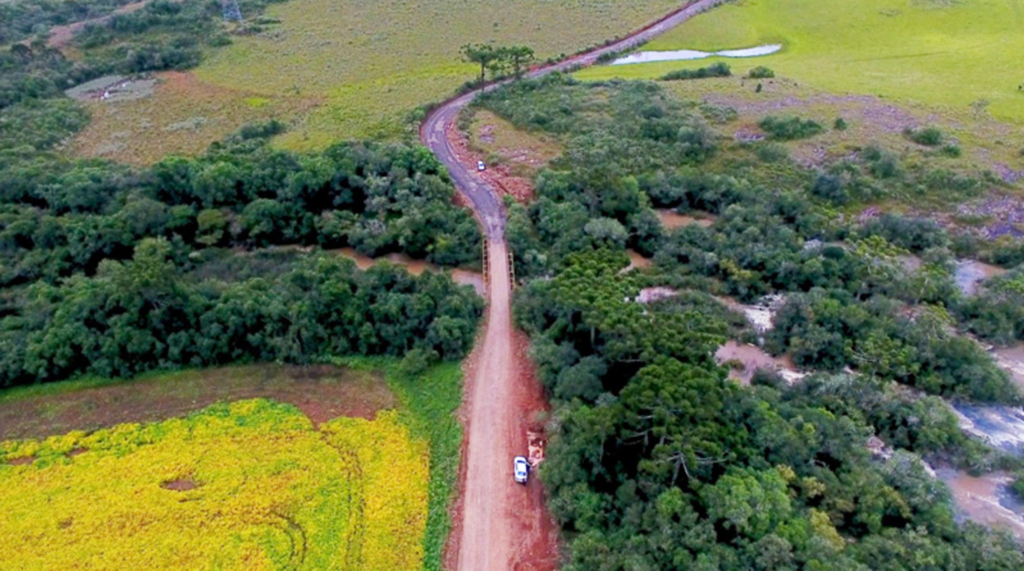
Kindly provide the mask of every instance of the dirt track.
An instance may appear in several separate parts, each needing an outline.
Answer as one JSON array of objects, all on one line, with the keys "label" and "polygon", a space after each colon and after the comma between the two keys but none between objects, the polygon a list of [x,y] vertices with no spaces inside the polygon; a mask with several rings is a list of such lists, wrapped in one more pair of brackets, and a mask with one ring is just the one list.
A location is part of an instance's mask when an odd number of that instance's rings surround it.
[{"label": "dirt track", "polygon": [[[505,219],[500,197],[476,171],[475,164],[461,164],[453,138],[458,113],[481,92],[498,88],[493,84],[445,102],[428,116],[419,131],[423,142],[447,168],[460,192],[470,203],[483,228],[488,244],[490,276],[488,317],[482,344],[475,349],[466,385],[465,417],[467,438],[460,477],[460,497],[446,557],[446,567],[465,571],[552,570],[558,567],[557,531],[545,508],[541,484],[534,478],[525,489],[512,481],[512,458],[527,453],[527,428],[544,408],[543,394],[527,358],[524,335],[513,330],[511,322],[511,290],[507,250],[504,237]],[[595,64],[602,55],[630,49],[725,1],[698,0],[618,42],[530,72],[530,78]]]}]

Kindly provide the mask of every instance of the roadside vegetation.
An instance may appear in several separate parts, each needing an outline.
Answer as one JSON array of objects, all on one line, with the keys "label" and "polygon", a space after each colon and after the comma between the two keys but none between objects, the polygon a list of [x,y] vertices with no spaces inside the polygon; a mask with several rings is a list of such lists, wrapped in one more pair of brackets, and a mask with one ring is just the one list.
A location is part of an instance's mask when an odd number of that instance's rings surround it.
[{"label": "roadside vegetation", "polygon": [[[953,245],[971,241],[930,221],[912,216],[850,217],[836,209],[834,188],[846,189],[846,204],[902,203],[922,194],[939,201],[982,191],[969,184],[920,184],[924,180],[949,180],[928,163],[910,168],[884,148],[869,148],[826,171],[794,164],[787,156],[759,152],[773,142],[737,143],[720,136],[717,129],[735,116],[717,106],[679,101],[658,84],[646,82],[581,83],[557,76],[510,86],[481,97],[479,105],[527,131],[559,139],[565,152],[535,177],[536,202],[509,206],[508,238],[521,284],[515,299],[516,322],[530,334],[537,370],[555,404],[552,441],[541,474],[551,493],[550,506],[561,523],[569,552],[568,570],[630,567],[748,569],[1015,569],[1024,558],[1012,540],[969,523],[956,524],[948,490],[928,473],[922,461],[980,471],[1021,464],[964,435],[945,399],[1020,404],[1021,391],[976,342],[959,334],[971,327],[968,308],[976,303],[953,282]],[[770,372],[757,373],[750,387],[730,382],[711,356],[727,339],[759,340],[767,351],[792,358],[810,376],[791,386]],[[773,328],[760,334],[731,315],[720,299],[725,296],[752,302],[769,293],[781,296]],[[713,224],[665,229],[656,208],[712,218]],[[649,269],[628,271],[627,249],[651,259]],[[875,434],[889,452],[871,452],[866,444]],[[669,289],[660,299],[643,294],[654,287]],[[922,262],[913,268],[902,261],[916,254]]]}]

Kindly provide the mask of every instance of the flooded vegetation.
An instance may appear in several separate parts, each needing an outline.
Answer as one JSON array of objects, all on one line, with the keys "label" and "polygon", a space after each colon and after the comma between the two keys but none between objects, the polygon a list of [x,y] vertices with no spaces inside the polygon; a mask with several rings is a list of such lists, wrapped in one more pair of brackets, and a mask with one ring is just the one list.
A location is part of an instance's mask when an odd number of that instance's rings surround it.
[{"label": "flooded vegetation", "polygon": [[750,383],[755,373],[759,370],[766,370],[778,374],[790,384],[795,383],[807,375],[798,371],[789,356],[773,357],[756,345],[748,344],[742,344],[734,340],[730,340],[716,351],[715,356],[717,364],[730,366],[729,377],[734,379],[746,385]]},{"label": "flooded vegetation", "polygon": [[773,321],[775,313],[783,301],[783,297],[778,295],[764,297],[759,304],[751,305],[741,303],[733,298],[724,296],[716,297],[716,299],[732,310],[742,313],[757,333],[762,334],[771,330],[773,326]]},{"label": "flooded vegetation", "polygon": [[983,440],[998,450],[1017,455],[1024,453],[1024,411],[1019,407],[968,404],[964,403],[956,403],[951,406],[958,418],[961,428],[966,432]]},{"label": "flooded vegetation", "polygon": [[1017,344],[1010,347],[1002,348],[996,348],[990,351],[999,366],[1010,374],[1011,378],[1024,390],[1024,344]]},{"label": "flooded vegetation", "polygon": [[692,225],[697,225],[703,227],[709,227],[714,223],[715,219],[712,215],[708,214],[694,215],[679,214],[673,210],[663,209],[656,210],[663,226],[669,230]]},{"label": "flooded vegetation", "polygon": [[939,469],[936,474],[950,489],[953,501],[960,519],[967,519],[983,525],[1007,531],[1019,540],[1024,540],[1024,505],[1012,492],[1009,487],[1013,478],[1001,471],[977,477],[971,476],[959,470]]}]

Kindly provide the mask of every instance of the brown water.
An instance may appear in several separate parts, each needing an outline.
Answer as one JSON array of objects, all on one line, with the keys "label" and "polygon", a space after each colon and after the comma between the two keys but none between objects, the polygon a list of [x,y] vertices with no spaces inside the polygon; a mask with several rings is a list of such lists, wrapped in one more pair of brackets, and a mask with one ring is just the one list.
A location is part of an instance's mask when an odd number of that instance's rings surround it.
[{"label": "brown water", "polygon": [[658,209],[657,213],[663,225],[666,229],[674,229],[686,226],[695,225],[703,227],[708,227],[712,225],[714,221],[714,217],[708,214],[704,214],[698,217],[680,214],[672,210],[662,209]]},{"label": "brown water", "polygon": [[[418,276],[427,271],[440,274],[443,270],[439,267],[426,261],[413,259],[406,255],[393,253],[379,258],[371,258],[360,253],[351,248],[340,248],[342,249],[327,250],[327,252],[352,259],[359,269],[365,270],[382,260],[387,260],[397,265],[402,266],[413,275]],[[451,270],[452,280],[459,284],[472,286],[480,296],[486,296],[486,286],[481,273],[460,269]]]},{"label": "brown water", "polygon": [[1024,344],[1019,344],[1006,348],[998,348],[990,351],[999,366],[1008,372],[1013,380],[1024,390]]},{"label": "brown water", "polygon": [[950,487],[956,509],[966,518],[983,525],[1008,531],[1019,539],[1024,539],[1024,519],[1015,507],[1007,487],[1011,481],[1011,477],[1001,471],[977,477],[973,477],[962,472],[951,470],[938,470],[938,477]]},{"label": "brown water", "polygon": [[748,385],[757,370],[762,369],[778,373],[788,382],[793,383],[804,376],[798,372],[790,357],[784,356],[776,358],[768,354],[761,348],[750,344],[741,344],[734,340],[730,340],[716,351],[715,358],[719,365],[732,361],[741,363],[743,368],[730,368],[729,377],[737,380],[743,384]]}]

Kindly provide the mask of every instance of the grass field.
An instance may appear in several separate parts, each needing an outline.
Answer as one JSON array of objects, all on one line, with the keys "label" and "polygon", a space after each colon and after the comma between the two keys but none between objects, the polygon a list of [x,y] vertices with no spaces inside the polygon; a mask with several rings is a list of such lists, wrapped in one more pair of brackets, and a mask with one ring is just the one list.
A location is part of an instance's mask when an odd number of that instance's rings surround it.
[{"label": "grass field", "polygon": [[475,108],[472,113],[472,119],[466,130],[471,149],[484,155],[489,163],[499,162],[507,165],[514,176],[532,177],[537,171],[562,153],[561,145],[558,141],[540,134],[531,133],[518,129],[508,121],[487,110]]},{"label": "grass field", "polygon": [[[698,49],[708,51],[781,42],[784,50],[773,55],[742,60],[724,60],[741,73],[756,65],[770,66],[778,74],[827,92],[868,94],[964,110],[976,102],[988,101],[987,110],[993,117],[1024,121],[1024,93],[1017,90],[1024,81],[1024,68],[1020,64],[1020,34],[1024,24],[1024,3],[1017,0],[743,0],[717,7],[644,46],[644,50]],[[721,58],[704,60],[601,67],[583,71],[577,76],[588,79],[659,77],[670,70],[706,66]]]},{"label": "grass field", "polygon": [[94,124],[75,141],[75,149],[84,154],[145,163],[170,152],[195,152],[249,120],[270,117],[285,119],[294,127],[278,141],[285,147],[298,150],[321,148],[340,139],[373,137],[394,139],[405,133],[408,113],[421,105],[443,99],[476,74],[475,66],[459,62],[459,46],[472,42],[531,45],[542,59],[570,53],[624,34],[680,6],[682,0],[649,0],[639,3],[628,0],[519,0],[511,3],[501,0],[293,0],[270,7],[266,17],[281,20],[259,35],[234,38],[234,45],[211,52],[195,74],[199,81],[174,79],[158,89],[152,100],[105,105],[94,111]]},{"label": "grass field", "polygon": [[[461,372],[457,363],[440,364],[415,377],[403,375],[394,359],[338,359],[334,366],[295,367],[260,365],[159,374],[132,381],[89,379],[0,391],[0,438],[36,438],[0,444],[0,534],[40,544],[14,553],[0,545],[0,568],[257,568],[265,558],[279,564],[290,551],[295,528],[285,519],[267,516],[267,506],[297,523],[308,541],[302,569],[441,569],[442,550],[450,525],[448,509],[457,479],[462,431],[454,413],[461,401]],[[390,481],[387,486],[413,486],[396,499],[384,493],[374,513],[414,501],[416,508],[405,511],[401,545],[386,530],[362,536],[361,551],[338,555],[336,539],[311,548],[312,532],[330,524],[335,535],[349,528],[323,514],[343,511],[334,495],[352,490],[352,478],[339,470],[341,450],[323,444],[339,445],[364,467],[378,461],[404,471],[403,456],[374,456],[364,464],[362,456],[376,450],[385,455],[399,433],[417,465],[409,469],[416,481]],[[120,556],[109,532],[88,530],[116,529],[126,534],[134,523],[142,527],[134,538],[167,537],[151,549],[128,557],[123,564],[107,564],[103,558]],[[59,510],[106,500],[100,477],[112,482],[110,493],[143,499],[138,510],[115,502],[106,516],[91,514],[82,521]],[[76,567],[62,563],[74,553],[49,553],[64,545],[80,546]],[[209,537],[231,547],[211,554],[212,545],[198,545]],[[44,514],[37,508],[51,496],[62,501]],[[225,405],[255,396],[268,397],[287,404],[261,400]],[[176,418],[215,402],[220,402],[183,420]],[[50,487],[51,478],[80,493]],[[369,555],[385,547],[392,554],[378,559]],[[88,431],[125,422],[133,423],[110,430]],[[38,496],[22,487],[39,487]],[[38,525],[17,518],[40,519]],[[403,553],[417,560],[398,560]],[[155,510],[171,510],[157,518]]]},{"label": "grass field", "polygon": [[[74,432],[40,441],[8,441],[0,448],[4,457],[16,463],[0,465],[0,563],[7,569],[348,569],[415,570],[421,568],[423,553],[421,539],[426,526],[428,469],[426,443],[412,438],[396,412],[383,412],[374,420],[339,418],[317,428],[295,408],[263,400],[252,400],[216,405],[186,418],[146,425],[126,424],[88,434]],[[30,464],[19,463],[18,458],[33,458]]]},{"label": "grass field", "polygon": [[195,154],[203,152],[211,142],[225,138],[245,123],[277,117],[297,116],[316,106],[320,101],[311,98],[261,97],[203,83],[190,73],[169,72],[158,74],[160,82],[152,97],[123,102],[109,103],[95,100],[87,103],[92,115],[91,123],[73,141],[73,151],[82,156],[107,158],[130,164],[152,164],[171,152]]}]

